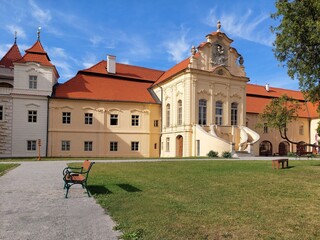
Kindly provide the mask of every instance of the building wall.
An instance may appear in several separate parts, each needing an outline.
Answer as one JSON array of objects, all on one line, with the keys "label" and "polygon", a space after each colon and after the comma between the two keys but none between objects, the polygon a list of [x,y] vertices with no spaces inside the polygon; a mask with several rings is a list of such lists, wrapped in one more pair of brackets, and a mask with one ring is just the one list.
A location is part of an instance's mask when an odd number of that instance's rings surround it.
[{"label": "building wall", "polygon": [[[34,157],[38,156],[38,139],[42,140],[40,149],[41,153],[41,156],[46,156],[46,150],[47,128],[47,107],[48,101],[46,97],[26,96],[19,95],[13,97],[13,114],[12,137],[12,156],[17,157]],[[28,111],[37,111],[37,122],[28,122]],[[35,150],[27,150],[27,141],[37,141],[36,148]]]},{"label": "building wall", "polygon": [[[279,153],[279,144],[287,140],[282,139],[278,130],[269,128],[266,133],[263,128],[258,128],[257,125],[259,123],[259,119],[258,114],[247,113],[247,121],[248,127],[256,131],[260,136],[259,142],[255,145],[254,149],[254,153],[257,157],[259,154],[259,146],[263,141],[267,141],[271,142],[272,146],[272,155]],[[306,143],[310,143],[310,120],[306,118],[298,118],[298,119],[288,124],[288,129],[287,134],[288,138],[294,142],[298,142],[302,141]],[[289,143],[290,146],[289,149],[290,152],[297,152],[296,145]],[[311,151],[311,148],[308,148],[308,151]],[[303,132],[302,129],[302,125],[303,127]]]},{"label": "building wall", "polygon": [[2,91],[10,92],[8,91],[12,89],[3,88],[0,88],[0,107],[1,105],[3,109],[3,118],[0,122],[0,157],[9,157],[11,156],[12,146],[11,137],[12,139],[12,114],[13,108],[12,103],[12,99],[10,95],[5,95],[1,94]]},{"label": "building wall", "polygon": [[[160,140],[160,105],[156,104],[135,103],[125,102],[113,102],[85,100],[57,99],[51,98],[49,105],[49,144],[48,155],[59,157],[65,156],[82,157],[159,157]],[[64,124],[62,121],[63,112],[67,112],[71,114],[71,120],[70,124]],[[93,117],[93,124],[85,124],[85,113],[91,113]],[[132,115],[139,115],[139,126],[132,126]],[[70,150],[62,151],[62,141],[70,141]],[[111,115],[118,115],[118,125],[111,125],[110,119]],[[84,146],[86,141],[92,142],[92,151],[85,151]],[[136,152],[131,150],[131,146],[132,142],[139,142],[139,148]],[[110,142],[117,142],[117,151],[110,151]]]}]

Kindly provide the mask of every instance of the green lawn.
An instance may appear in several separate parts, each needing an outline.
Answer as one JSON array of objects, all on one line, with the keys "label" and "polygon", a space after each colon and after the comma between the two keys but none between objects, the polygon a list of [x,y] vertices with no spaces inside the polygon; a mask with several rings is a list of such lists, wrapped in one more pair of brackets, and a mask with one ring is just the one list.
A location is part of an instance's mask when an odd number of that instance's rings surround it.
[{"label": "green lawn", "polygon": [[144,163],[95,163],[89,177],[89,183],[91,191],[99,202],[118,224],[118,228],[122,230],[126,239],[185,239],[320,239],[320,162],[303,160],[299,161],[290,161],[291,168],[278,170],[271,168],[271,161],[239,161],[226,160],[222,161],[191,161]]},{"label": "green lawn", "polygon": [[4,175],[5,173],[11,169],[16,167],[20,165],[18,164],[0,164],[0,176]]}]

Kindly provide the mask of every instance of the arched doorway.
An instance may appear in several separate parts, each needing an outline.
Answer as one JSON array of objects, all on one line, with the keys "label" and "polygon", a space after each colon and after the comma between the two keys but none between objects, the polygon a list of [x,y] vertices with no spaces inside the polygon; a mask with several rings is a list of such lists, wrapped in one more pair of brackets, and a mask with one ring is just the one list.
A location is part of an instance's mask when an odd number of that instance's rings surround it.
[{"label": "arched doorway", "polygon": [[176,138],[176,156],[179,157],[183,157],[183,137],[180,135],[179,134]]},{"label": "arched doorway", "polygon": [[262,141],[259,146],[259,155],[262,156],[272,156],[272,146],[271,142],[267,141]]},{"label": "arched doorway", "polygon": [[290,145],[289,144],[287,141],[282,141],[284,142],[280,142],[279,147],[279,155],[282,156],[286,156],[288,154]]},{"label": "arched doorway", "polygon": [[296,148],[297,146],[297,154],[300,155],[305,152],[307,151],[307,146],[304,144],[307,144],[303,141],[301,141],[297,144]]}]

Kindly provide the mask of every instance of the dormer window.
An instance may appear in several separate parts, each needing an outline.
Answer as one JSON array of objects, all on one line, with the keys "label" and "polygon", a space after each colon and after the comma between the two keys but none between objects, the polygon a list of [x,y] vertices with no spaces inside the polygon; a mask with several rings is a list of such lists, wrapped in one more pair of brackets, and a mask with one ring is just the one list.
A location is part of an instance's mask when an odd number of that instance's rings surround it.
[{"label": "dormer window", "polygon": [[29,89],[37,89],[37,76],[31,75],[29,77]]}]

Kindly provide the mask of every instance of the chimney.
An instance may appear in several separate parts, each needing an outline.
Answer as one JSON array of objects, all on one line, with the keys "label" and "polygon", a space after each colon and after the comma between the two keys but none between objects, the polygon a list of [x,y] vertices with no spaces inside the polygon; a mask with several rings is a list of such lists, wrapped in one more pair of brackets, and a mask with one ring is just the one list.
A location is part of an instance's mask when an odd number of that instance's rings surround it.
[{"label": "chimney", "polygon": [[116,72],[116,56],[108,55],[107,56],[107,72],[113,74],[117,73]]},{"label": "chimney", "polygon": [[268,93],[270,89],[269,88],[269,84],[267,84],[266,83],[265,88]]}]

